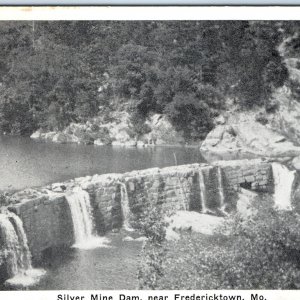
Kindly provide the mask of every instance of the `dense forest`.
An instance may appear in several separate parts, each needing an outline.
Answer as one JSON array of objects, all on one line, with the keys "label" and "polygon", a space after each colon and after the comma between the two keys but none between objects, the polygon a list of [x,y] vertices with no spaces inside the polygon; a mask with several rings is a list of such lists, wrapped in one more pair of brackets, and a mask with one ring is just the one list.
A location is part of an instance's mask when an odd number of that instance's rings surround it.
[{"label": "dense forest", "polygon": [[0,126],[3,133],[27,135],[39,128],[51,130],[59,130],[65,127],[71,122],[84,122],[94,116],[117,110],[127,110],[131,115],[137,130],[144,130],[143,123],[146,117],[153,113],[162,113],[167,115],[176,128],[184,131],[186,137],[190,139],[202,137],[212,128],[214,119],[227,104],[227,99],[231,99],[232,103],[241,109],[246,109],[256,106],[264,106],[268,112],[274,109],[271,95],[273,90],[283,85],[288,77],[288,72],[278,51],[278,46],[287,35],[292,36],[297,28],[296,22],[201,21],[128,21],[124,22],[106,21],[36,22],[0,22]]}]

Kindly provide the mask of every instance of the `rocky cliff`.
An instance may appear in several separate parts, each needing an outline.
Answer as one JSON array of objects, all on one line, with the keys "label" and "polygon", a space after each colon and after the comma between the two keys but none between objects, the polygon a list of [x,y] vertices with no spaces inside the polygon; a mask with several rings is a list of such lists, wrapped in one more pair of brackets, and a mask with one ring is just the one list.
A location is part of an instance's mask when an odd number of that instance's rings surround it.
[{"label": "rocky cliff", "polygon": [[[282,161],[292,161],[293,158],[300,155],[300,103],[292,89],[292,82],[300,85],[300,70],[298,69],[299,59],[287,57],[285,61],[290,77],[288,82],[284,87],[276,89],[272,95],[274,110],[268,113],[261,108],[254,108],[248,111],[240,111],[236,109],[224,112],[222,116],[217,119],[215,128],[207,135],[200,148],[204,155],[209,159],[230,159],[250,157],[272,157]],[[284,47],[281,45],[280,53],[284,56]],[[295,163],[295,167],[299,169]]]},{"label": "rocky cliff", "polygon": [[200,149],[207,158],[216,157],[228,159],[251,157],[269,157],[286,158],[288,159],[300,155],[300,148],[283,135],[275,131],[271,128],[263,125],[253,120],[242,120],[240,117],[239,120],[235,122],[229,122],[223,125],[219,125],[208,134]]}]

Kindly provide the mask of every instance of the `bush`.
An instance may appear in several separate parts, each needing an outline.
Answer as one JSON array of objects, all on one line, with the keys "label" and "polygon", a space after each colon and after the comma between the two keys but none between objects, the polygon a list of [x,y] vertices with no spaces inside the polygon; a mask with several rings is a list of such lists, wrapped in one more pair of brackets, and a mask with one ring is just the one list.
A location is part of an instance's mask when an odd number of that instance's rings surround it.
[{"label": "bush", "polygon": [[162,208],[158,198],[157,201],[150,204],[140,217],[139,224],[142,233],[146,236],[147,240],[143,247],[142,252],[142,257],[141,264],[138,271],[139,287],[141,289],[156,289],[159,287],[159,283],[164,274],[163,266],[163,262],[165,258],[165,251],[164,244],[166,236],[166,224],[163,217]]},{"label": "bush", "polygon": [[259,113],[255,116],[255,120],[260,123],[260,124],[265,125],[268,123],[268,120],[265,114],[261,112]]},{"label": "bush", "polygon": [[291,92],[293,99],[294,99],[299,102],[300,102],[300,85],[298,81],[290,79],[289,82],[289,87],[290,85]]},{"label": "bush", "polygon": [[299,215],[293,211],[276,211],[265,200],[262,204],[257,204],[257,215],[245,220],[236,215],[233,220],[228,222],[224,228],[230,234],[226,236],[219,234],[209,237],[193,234],[184,235],[180,241],[165,244],[166,254],[161,272],[162,274],[156,288],[165,289],[293,289],[299,287],[300,275],[300,235],[299,231],[300,221]]},{"label": "bush", "polygon": [[139,137],[140,136],[148,133],[151,132],[151,129],[149,125],[145,123],[145,117],[138,112],[136,111],[131,114],[130,121],[133,127],[132,129],[134,133],[135,134]]},{"label": "bush", "polygon": [[184,136],[187,140],[191,140],[204,139],[209,131],[213,128],[213,119],[216,115],[216,110],[213,108],[217,106],[217,103],[220,103],[216,91],[202,87],[195,93],[187,93],[181,92],[175,95],[174,100],[166,106],[164,111],[171,121],[175,127],[177,131],[183,130]]},{"label": "bush", "polygon": [[8,205],[9,200],[7,194],[3,192],[0,192],[0,207],[3,206]]}]

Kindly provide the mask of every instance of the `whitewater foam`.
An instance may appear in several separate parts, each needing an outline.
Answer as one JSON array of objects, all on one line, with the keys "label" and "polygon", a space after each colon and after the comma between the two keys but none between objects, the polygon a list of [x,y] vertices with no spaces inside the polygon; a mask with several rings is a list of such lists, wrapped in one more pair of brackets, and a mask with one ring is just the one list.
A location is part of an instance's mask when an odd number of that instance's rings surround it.
[{"label": "whitewater foam", "polygon": [[291,200],[292,188],[295,179],[295,175],[296,171],[291,171],[285,166],[281,164],[277,163],[273,163],[272,166],[275,190],[274,191],[274,199],[275,207],[279,209],[286,210],[291,210],[292,208]]},{"label": "whitewater foam", "polygon": [[112,246],[110,244],[111,241],[107,238],[106,237],[92,236],[94,237],[90,237],[87,241],[76,243],[71,247],[76,248],[83,250],[91,250],[97,248],[112,248]]},{"label": "whitewater foam", "polygon": [[129,222],[130,214],[129,200],[127,187],[125,183],[121,182],[119,182],[119,183],[121,187],[121,201],[123,220],[123,227],[126,231],[130,232],[134,231]]},{"label": "whitewater foam", "polygon": [[110,247],[108,238],[96,236],[96,232],[95,227],[90,200],[89,194],[80,187],[75,187],[72,191],[66,194],[66,196],[70,209],[72,217],[75,238],[75,242],[72,247],[84,250],[88,250],[98,248],[106,248]]},{"label": "whitewater foam", "polygon": [[13,277],[7,280],[6,279],[5,285],[7,286],[24,288],[36,285],[46,273],[47,272],[43,269],[37,269],[31,268],[27,270],[17,274]]},{"label": "whitewater foam", "polygon": [[38,269],[32,268],[31,255],[28,245],[26,234],[24,230],[22,220],[15,214],[11,212],[7,211],[0,214],[0,223],[1,231],[3,235],[4,245],[3,253],[4,255],[8,273],[10,277],[5,283],[5,285],[10,286],[16,286],[21,288],[34,285],[40,281],[41,277],[45,275],[46,271],[42,269]]}]

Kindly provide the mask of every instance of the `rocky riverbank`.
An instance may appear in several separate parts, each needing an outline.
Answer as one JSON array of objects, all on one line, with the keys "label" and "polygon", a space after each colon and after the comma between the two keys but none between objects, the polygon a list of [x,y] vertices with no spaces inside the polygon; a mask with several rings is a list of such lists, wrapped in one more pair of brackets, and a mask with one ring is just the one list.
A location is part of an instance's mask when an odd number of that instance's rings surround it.
[{"label": "rocky riverbank", "polygon": [[216,120],[216,126],[207,136],[200,146],[200,150],[204,157],[209,161],[224,159],[226,160],[263,157],[286,164],[300,171],[300,149],[298,136],[299,134],[299,123],[298,116],[300,116],[300,108],[298,113],[297,111],[299,103],[292,102],[297,106],[294,111],[294,114],[288,115],[287,101],[282,101],[279,110],[271,114],[264,114],[256,110],[247,112],[238,111],[229,113],[227,112]]},{"label": "rocky riverbank", "polygon": [[176,131],[170,121],[163,115],[155,114],[148,118],[145,123],[147,133],[139,134],[136,133],[136,129],[131,121],[130,116],[127,112],[115,112],[111,115],[109,120],[104,120],[100,117],[92,119],[83,124],[77,123],[72,123],[64,129],[60,131],[45,131],[41,129],[38,130],[31,135],[31,138],[42,141],[48,141],[58,143],[67,143],[92,144],[100,146],[105,145],[135,147],[143,147],[159,145],[173,145],[184,144],[184,138],[182,137],[182,133]]},{"label": "rocky riverbank", "polygon": [[229,122],[223,125],[219,125],[212,131],[208,134],[201,146],[201,151],[204,153],[210,154],[222,157],[223,156],[227,157],[236,156],[240,158],[252,156],[255,157],[274,157],[285,158],[294,157],[300,155],[300,148],[290,141],[284,136],[275,131],[270,128],[252,120],[241,120],[236,123]]}]

